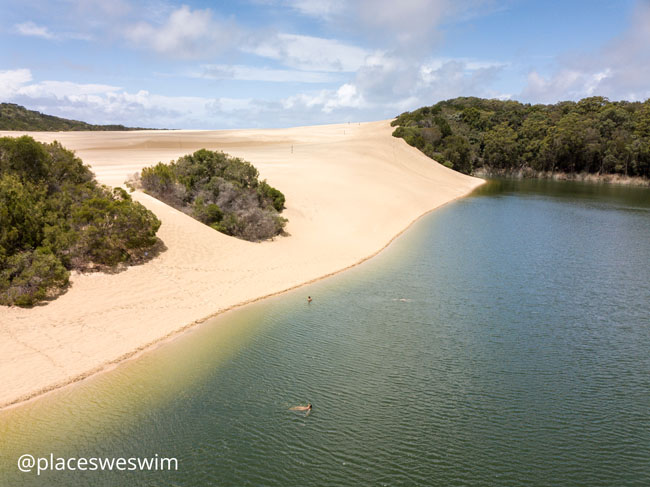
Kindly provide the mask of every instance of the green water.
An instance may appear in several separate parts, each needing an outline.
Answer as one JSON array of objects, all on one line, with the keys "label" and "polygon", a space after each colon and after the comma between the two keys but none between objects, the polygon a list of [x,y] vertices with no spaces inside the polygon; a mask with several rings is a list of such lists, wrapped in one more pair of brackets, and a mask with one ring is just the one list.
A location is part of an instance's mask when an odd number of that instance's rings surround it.
[{"label": "green water", "polygon": [[[491,182],[472,195],[428,215],[376,258],[339,276],[225,315],[136,360],[25,406],[0,413],[0,486],[64,486],[259,486],[455,485],[602,486],[650,485],[650,190],[539,181],[523,182]],[[178,472],[75,472],[19,473],[15,462],[22,453],[68,457],[177,457]],[[315,405],[308,417],[287,408],[308,401]]]}]

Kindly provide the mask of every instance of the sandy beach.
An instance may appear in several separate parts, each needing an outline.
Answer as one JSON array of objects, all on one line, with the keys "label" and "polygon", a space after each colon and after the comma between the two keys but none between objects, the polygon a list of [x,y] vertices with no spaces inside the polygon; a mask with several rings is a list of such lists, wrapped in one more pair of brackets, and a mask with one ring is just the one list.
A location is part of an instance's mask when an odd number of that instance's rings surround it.
[{"label": "sandy beach", "polygon": [[[8,406],[99,372],[224,310],[299,286],[354,265],[376,254],[421,215],[467,193],[483,182],[438,165],[400,139],[392,138],[389,121],[373,122],[270,130],[99,132],[30,133],[39,141],[58,140],[91,166],[100,182],[113,186],[122,185],[130,174],[159,161],[166,162],[201,148],[218,150],[247,159],[259,169],[261,175],[286,195],[287,236],[263,243],[252,243],[225,236],[143,193],[134,193],[134,197],[155,213],[163,223],[158,234],[168,249],[152,261],[117,274],[74,274],[70,289],[55,301],[29,309],[0,307],[0,407]],[[15,132],[0,132],[0,135],[20,135]]]}]

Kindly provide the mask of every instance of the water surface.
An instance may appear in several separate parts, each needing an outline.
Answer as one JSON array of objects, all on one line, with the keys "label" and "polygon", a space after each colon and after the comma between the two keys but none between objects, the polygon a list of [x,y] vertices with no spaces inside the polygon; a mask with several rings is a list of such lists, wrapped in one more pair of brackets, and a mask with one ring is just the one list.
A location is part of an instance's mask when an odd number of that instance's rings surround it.
[{"label": "water surface", "polygon": [[[574,485],[597,486],[650,485],[650,191],[646,189],[543,181],[495,181],[470,196],[426,216],[378,257],[350,271],[291,293],[226,314],[119,368],[0,415],[0,485],[100,486],[291,485],[349,486],[364,485]],[[18,472],[14,462],[23,452],[44,457],[52,452],[57,456],[165,456],[179,458],[177,472],[51,472],[40,476]],[[292,405],[314,403],[312,414],[288,411]]]}]

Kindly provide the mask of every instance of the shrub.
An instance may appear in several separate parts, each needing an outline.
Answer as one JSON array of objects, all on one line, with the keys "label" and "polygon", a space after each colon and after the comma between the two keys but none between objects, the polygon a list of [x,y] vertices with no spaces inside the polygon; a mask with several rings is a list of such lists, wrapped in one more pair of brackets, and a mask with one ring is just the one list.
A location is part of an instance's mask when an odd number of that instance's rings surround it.
[{"label": "shrub", "polygon": [[68,284],[69,269],[83,270],[100,266],[105,268],[142,261],[141,255],[159,245],[155,234],[161,224],[154,214],[132,199],[124,189],[117,188],[112,191],[96,183],[90,170],[72,153],[57,143],[41,144],[28,137],[0,138],[0,304],[28,306],[62,291]]},{"label": "shrub", "polygon": [[58,295],[69,283],[69,273],[57,258],[48,248],[38,248],[35,252],[26,251],[17,253],[9,257],[0,260],[0,304],[7,305],[30,306],[48,297]]},{"label": "shrub", "polygon": [[247,161],[229,156],[223,153],[202,149],[168,164],[159,163],[152,167],[143,169],[140,181],[143,189],[150,194],[187,213],[203,223],[225,234],[253,241],[270,238],[283,232],[286,220],[278,215],[284,209],[285,197],[282,192],[268,184],[265,180],[259,182],[257,169]]}]

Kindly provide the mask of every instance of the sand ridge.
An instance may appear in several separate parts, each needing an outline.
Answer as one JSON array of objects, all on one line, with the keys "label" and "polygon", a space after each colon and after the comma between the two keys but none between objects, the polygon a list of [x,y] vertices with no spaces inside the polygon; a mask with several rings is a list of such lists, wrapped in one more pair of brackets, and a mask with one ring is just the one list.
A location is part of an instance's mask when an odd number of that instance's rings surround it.
[{"label": "sand ridge", "polygon": [[[129,175],[159,161],[167,162],[201,148],[220,150],[248,160],[259,169],[260,174],[287,196],[288,236],[261,243],[252,243],[225,236],[145,194],[137,192],[133,195],[163,221],[158,235],[169,249],[145,265],[132,267],[118,274],[73,274],[70,291],[50,303],[30,309],[0,307],[0,407],[11,405],[95,373],[226,309],[291,289],[355,265],[375,254],[423,214],[467,193],[482,183],[480,179],[464,176],[436,163],[400,139],[392,138],[389,121],[264,130],[96,132],[29,133],[39,141],[58,140],[90,165],[100,182],[114,186],[121,185]],[[0,135],[20,135],[14,132],[0,132]]]}]

